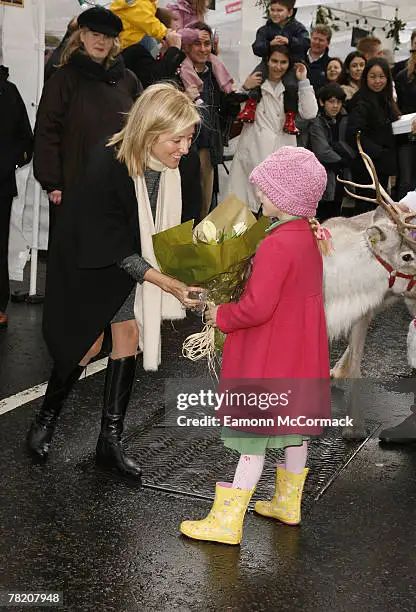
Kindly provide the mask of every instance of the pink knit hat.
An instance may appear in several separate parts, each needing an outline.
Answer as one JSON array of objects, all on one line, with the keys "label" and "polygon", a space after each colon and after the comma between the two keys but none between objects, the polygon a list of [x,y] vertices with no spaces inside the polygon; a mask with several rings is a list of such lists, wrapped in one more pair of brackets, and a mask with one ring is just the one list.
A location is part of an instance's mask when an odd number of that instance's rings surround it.
[{"label": "pink knit hat", "polygon": [[313,217],[316,212],[317,205],[325,190],[327,181],[327,175],[325,169],[311,151],[301,147],[284,146],[270,155],[252,171],[249,181],[257,185],[276,207],[289,214],[307,217]]}]

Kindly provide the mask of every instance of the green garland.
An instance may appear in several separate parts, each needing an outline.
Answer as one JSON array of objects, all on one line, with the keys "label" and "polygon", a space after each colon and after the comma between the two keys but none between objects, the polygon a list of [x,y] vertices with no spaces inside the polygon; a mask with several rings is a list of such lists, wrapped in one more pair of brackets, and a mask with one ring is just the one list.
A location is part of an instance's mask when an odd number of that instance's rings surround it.
[{"label": "green garland", "polygon": [[[320,24],[329,26],[334,31],[340,31],[340,26],[337,22],[342,23],[347,27],[356,25],[360,26],[363,20],[364,26],[369,26],[372,18],[364,15],[360,16],[349,15],[348,11],[345,12],[341,9],[334,9],[324,6],[318,6],[315,16],[315,25]],[[377,29],[382,30],[385,34],[386,38],[391,38],[394,42],[394,50],[398,50],[400,43],[400,33],[406,28],[406,23],[399,18],[398,7],[395,10],[395,17],[391,20],[379,18],[373,18],[379,21],[383,21],[386,23],[382,26],[378,26],[372,25],[369,31],[372,35]],[[344,13],[345,18],[338,17],[335,13]]]}]

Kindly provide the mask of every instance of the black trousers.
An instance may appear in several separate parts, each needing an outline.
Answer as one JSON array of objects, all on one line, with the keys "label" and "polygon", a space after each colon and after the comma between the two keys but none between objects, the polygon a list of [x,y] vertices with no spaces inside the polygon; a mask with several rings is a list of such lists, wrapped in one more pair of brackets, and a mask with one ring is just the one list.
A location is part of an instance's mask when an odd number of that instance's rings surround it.
[{"label": "black trousers", "polygon": [[4,312],[8,304],[10,294],[8,264],[8,248],[9,238],[10,220],[13,196],[0,196],[0,311]]},{"label": "black trousers", "polygon": [[397,199],[400,200],[410,191],[416,190],[416,142],[408,142],[403,144],[398,149],[399,171],[398,182],[398,190]]}]

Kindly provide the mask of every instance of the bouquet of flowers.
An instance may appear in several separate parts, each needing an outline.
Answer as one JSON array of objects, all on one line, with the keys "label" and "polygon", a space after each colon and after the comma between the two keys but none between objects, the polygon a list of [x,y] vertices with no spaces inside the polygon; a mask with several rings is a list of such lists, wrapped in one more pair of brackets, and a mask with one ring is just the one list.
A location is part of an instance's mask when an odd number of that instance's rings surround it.
[{"label": "bouquet of flowers", "polygon": [[[194,228],[192,220],[153,236],[154,252],[161,270],[189,285],[198,285],[205,289],[206,301],[221,303],[237,300],[241,294],[249,274],[251,260],[260,241],[264,238],[269,221],[266,217],[257,220],[245,204],[231,194]],[[207,356],[210,369],[214,371],[215,351],[222,351],[224,335],[205,323],[203,330],[197,334],[193,334],[186,339],[183,346],[183,354],[194,361]]]}]

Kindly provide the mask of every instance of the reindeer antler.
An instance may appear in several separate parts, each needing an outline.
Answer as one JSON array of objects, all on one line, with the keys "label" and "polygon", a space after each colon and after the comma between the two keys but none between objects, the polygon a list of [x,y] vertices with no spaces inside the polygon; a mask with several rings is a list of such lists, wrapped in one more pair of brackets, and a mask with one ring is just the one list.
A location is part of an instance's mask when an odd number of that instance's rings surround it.
[{"label": "reindeer antler", "polygon": [[374,189],[376,193],[376,197],[372,198],[356,194],[344,187],[346,193],[354,198],[376,203],[384,209],[396,225],[399,233],[403,238],[407,242],[413,247],[416,247],[416,225],[408,221],[416,218],[416,212],[410,212],[402,210],[398,204],[392,200],[390,196],[380,184],[374,164],[370,156],[363,150],[361,142],[361,132],[357,132],[357,146],[361,156],[369,174],[372,179],[372,183],[367,185],[360,184],[337,177],[337,180],[345,185],[356,187],[363,189]]}]

